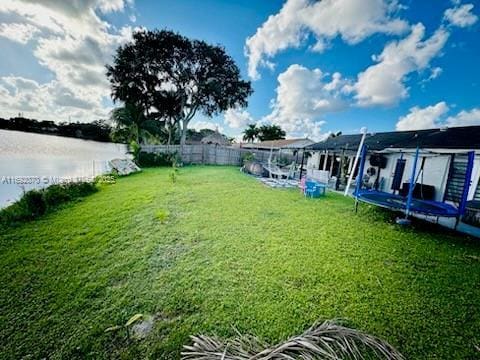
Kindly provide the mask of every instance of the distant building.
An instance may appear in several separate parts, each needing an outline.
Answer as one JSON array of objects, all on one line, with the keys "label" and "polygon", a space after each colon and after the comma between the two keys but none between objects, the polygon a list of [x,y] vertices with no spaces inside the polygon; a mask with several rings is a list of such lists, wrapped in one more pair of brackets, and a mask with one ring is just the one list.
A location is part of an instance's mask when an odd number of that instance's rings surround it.
[{"label": "distant building", "polygon": [[314,144],[314,141],[307,138],[298,138],[296,139],[286,139],[266,141],[254,143],[241,143],[240,146],[242,148],[249,149],[266,150],[295,149],[302,149],[307,146]]},{"label": "distant building", "polygon": [[224,135],[219,133],[217,129],[214,133],[202,138],[201,143],[204,144],[211,144],[225,146],[229,146],[231,143],[229,139]]}]

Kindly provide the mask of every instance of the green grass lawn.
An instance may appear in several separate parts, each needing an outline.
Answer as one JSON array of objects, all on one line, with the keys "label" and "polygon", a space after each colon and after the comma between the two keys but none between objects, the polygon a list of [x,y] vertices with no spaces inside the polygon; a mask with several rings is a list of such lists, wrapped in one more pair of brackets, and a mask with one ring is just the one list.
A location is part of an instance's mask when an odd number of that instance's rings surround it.
[{"label": "green grass lawn", "polygon": [[[480,357],[475,347],[480,344],[480,242],[448,234],[439,228],[435,231],[426,227],[400,228],[393,224],[388,213],[362,205],[358,214],[354,214],[352,200],[333,193],[322,199],[307,200],[296,190],[270,189],[232,167],[188,167],[180,170],[177,182],[173,185],[168,176],[170,169],[153,169],[119,180],[113,185],[104,185],[99,192],[35,221],[4,231],[0,236],[0,354],[2,359],[149,358],[176,359],[190,334],[207,333],[226,337],[235,335],[234,328],[272,342],[279,341],[302,331],[318,319],[343,318],[348,325],[386,339],[410,359],[471,359]],[[124,323],[135,313],[152,314],[157,318],[152,332],[145,340],[128,340],[122,332],[104,333],[105,328]]]}]

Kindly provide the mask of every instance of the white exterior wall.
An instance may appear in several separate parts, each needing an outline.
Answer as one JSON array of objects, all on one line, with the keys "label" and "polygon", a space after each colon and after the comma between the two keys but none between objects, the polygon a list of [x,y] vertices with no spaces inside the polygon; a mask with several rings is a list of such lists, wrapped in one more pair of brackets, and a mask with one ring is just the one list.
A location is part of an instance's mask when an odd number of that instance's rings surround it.
[{"label": "white exterior wall", "polygon": [[[445,191],[450,164],[450,155],[434,155],[436,156],[427,155],[425,162],[423,176],[423,185],[430,185],[435,187],[435,201],[442,201]],[[386,168],[380,170],[380,191],[391,192],[391,187],[397,160],[401,158],[401,154],[397,153],[391,154],[383,154],[388,158]],[[404,153],[402,158],[406,160],[405,168],[402,180],[402,184],[410,181],[413,163],[415,155],[411,153]],[[417,163],[416,176],[419,174],[423,156],[420,156]],[[367,157],[366,165],[364,170],[366,175],[367,169],[371,166],[369,162],[369,157]],[[376,174],[368,182],[373,185],[376,178]],[[422,183],[422,176],[420,176],[417,181],[418,183]],[[477,172],[480,171],[480,159],[479,161]]]},{"label": "white exterior wall", "polygon": [[308,158],[307,163],[307,169],[319,169],[320,161],[320,152],[314,152],[311,157]]}]

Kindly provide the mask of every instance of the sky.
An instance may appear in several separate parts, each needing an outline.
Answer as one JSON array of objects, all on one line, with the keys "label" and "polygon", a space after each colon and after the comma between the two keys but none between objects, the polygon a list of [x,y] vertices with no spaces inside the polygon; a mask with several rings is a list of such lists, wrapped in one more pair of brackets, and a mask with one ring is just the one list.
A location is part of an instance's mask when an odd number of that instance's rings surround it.
[{"label": "sky", "polygon": [[480,125],[480,0],[274,0],[262,1],[240,0],[70,0],[0,0],[0,117],[23,116],[57,121],[90,121],[107,118],[113,106],[108,82],[105,76],[105,64],[110,63],[117,47],[131,40],[132,32],[139,29],[170,29],[189,37],[224,46],[237,63],[244,78],[251,81],[254,92],[246,109],[231,109],[219,116],[210,119],[200,114],[192,120],[191,127],[217,129],[239,140],[242,131],[249,123],[276,124],[287,130],[287,137],[307,137],[318,141],[333,132],[358,133],[363,126],[373,132],[430,128],[434,127]]}]

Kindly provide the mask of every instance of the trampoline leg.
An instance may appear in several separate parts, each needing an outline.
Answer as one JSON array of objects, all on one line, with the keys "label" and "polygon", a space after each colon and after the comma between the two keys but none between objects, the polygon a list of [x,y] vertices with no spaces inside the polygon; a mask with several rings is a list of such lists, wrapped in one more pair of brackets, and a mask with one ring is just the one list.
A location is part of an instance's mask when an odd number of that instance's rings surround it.
[{"label": "trampoline leg", "polygon": [[359,212],[358,211],[358,201],[356,201],[355,204],[355,213]]}]

